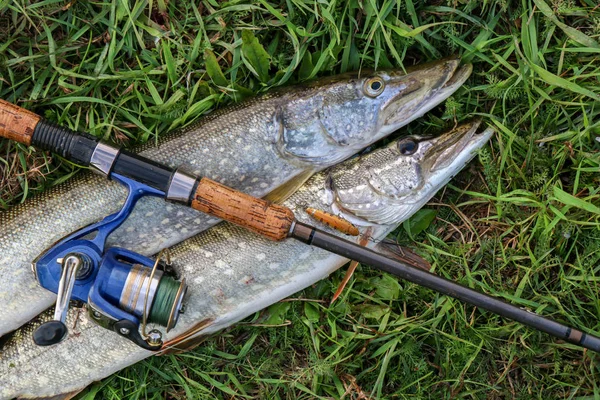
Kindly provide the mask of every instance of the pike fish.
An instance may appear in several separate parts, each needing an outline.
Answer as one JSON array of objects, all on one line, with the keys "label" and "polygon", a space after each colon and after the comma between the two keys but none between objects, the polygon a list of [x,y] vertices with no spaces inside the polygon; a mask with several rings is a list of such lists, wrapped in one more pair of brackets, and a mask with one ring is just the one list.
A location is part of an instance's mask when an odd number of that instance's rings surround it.
[{"label": "pike fish", "polygon": [[[228,223],[223,223],[172,247],[171,256],[174,268],[188,279],[188,297],[185,313],[181,315],[177,327],[167,335],[166,352],[187,350],[200,343],[202,339],[324,278],[348,261],[342,257],[294,240],[273,242]],[[300,221],[308,222],[311,217],[303,211],[307,205],[353,220],[362,236],[354,238],[357,242],[367,238],[367,245],[381,249],[383,239],[403,221],[419,209],[458,172],[468,163],[492,135],[492,129],[476,134],[479,122],[465,124],[434,139],[416,137],[401,139],[371,153],[315,175],[284,203],[293,210]],[[116,334],[110,333],[89,320],[86,313],[73,308],[68,313],[69,337],[57,345],[42,348],[33,344],[31,333],[40,323],[51,318],[51,314],[46,313],[6,338],[0,348],[0,399],[19,397],[44,397],[76,393],[92,383],[153,354]],[[318,227],[338,235],[344,235],[318,223]]]},{"label": "pike fish", "polygon": [[[274,201],[284,199],[314,173],[341,161],[425,113],[451,95],[470,76],[471,65],[460,66],[458,59],[447,59],[413,68],[405,72],[398,70],[357,75],[349,74],[318,80],[307,85],[284,88],[246,102],[212,113],[198,124],[186,128],[178,135],[170,135],[157,146],[143,149],[141,155],[173,167],[178,166],[194,174],[207,177],[257,197],[269,194]],[[31,271],[31,262],[51,245],[66,235],[119,210],[126,193],[122,186],[90,173],[83,173],[65,184],[55,187],[22,204],[0,213],[0,336],[16,329],[52,305],[57,296],[38,286]],[[184,240],[216,224],[218,219],[175,204],[166,205],[160,198],[142,199],[128,220],[110,236],[108,245],[122,247],[148,256]]]}]

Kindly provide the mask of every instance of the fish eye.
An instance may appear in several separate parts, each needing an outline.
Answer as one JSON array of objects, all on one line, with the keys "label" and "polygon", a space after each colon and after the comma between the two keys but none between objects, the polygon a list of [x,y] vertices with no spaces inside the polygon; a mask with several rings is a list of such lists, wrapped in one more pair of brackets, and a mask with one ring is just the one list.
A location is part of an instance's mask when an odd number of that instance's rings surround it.
[{"label": "fish eye", "polygon": [[366,80],[364,86],[364,90],[365,94],[371,97],[375,97],[381,94],[384,90],[385,84],[382,78],[378,77],[373,77]]},{"label": "fish eye", "polygon": [[417,151],[418,147],[418,143],[413,139],[409,138],[402,141],[398,144],[398,148],[401,154],[404,155],[411,155],[413,154]]}]

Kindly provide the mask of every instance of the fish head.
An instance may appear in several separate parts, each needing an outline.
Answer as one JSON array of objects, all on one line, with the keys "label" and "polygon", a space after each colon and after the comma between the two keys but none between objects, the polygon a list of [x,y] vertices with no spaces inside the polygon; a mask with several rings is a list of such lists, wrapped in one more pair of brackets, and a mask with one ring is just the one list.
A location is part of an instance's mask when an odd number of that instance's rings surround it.
[{"label": "fish head", "polygon": [[459,59],[453,58],[413,67],[406,70],[396,70],[345,74],[319,80],[310,84],[301,92],[291,94],[279,117],[278,122],[280,127],[278,141],[280,151],[285,154],[316,165],[330,165],[346,158],[424,114],[456,91],[470,75],[472,68],[470,64],[461,66]]},{"label": "fish head", "polygon": [[[429,63],[408,68],[406,72],[398,70],[381,72],[380,75],[388,88],[387,92],[382,93],[379,102],[376,130],[381,137],[385,136],[423,115],[455,92],[468,78],[472,71],[472,64],[460,65],[460,58],[448,58]],[[373,81],[367,81],[365,85],[370,86]]]},{"label": "fish head", "polygon": [[442,187],[472,159],[478,150],[489,140],[493,132],[490,128],[479,134],[476,134],[480,121],[465,124],[437,137],[410,136],[399,139],[382,148],[355,160],[352,166],[345,171],[334,168],[328,179],[328,188],[333,203],[332,208],[353,222],[361,225],[378,224],[383,225],[401,222],[420,208]]}]

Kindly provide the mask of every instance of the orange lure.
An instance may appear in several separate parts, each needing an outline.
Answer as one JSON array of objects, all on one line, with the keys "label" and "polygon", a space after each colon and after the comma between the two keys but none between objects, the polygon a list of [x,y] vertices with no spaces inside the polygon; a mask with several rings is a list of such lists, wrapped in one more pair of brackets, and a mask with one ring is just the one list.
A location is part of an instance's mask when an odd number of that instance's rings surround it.
[{"label": "orange lure", "polygon": [[310,208],[306,208],[306,212],[315,219],[323,223],[331,228],[350,236],[358,236],[359,232],[358,228],[350,222],[343,218],[321,210],[314,209],[309,207]]}]

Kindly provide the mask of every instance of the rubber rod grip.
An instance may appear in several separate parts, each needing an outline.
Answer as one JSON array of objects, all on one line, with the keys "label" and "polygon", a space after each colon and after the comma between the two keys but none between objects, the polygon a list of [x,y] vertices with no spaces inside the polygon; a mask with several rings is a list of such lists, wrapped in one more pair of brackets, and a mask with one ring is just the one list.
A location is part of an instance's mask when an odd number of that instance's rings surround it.
[{"label": "rubber rod grip", "polygon": [[198,184],[197,189],[192,198],[191,206],[195,209],[241,226],[272,240],[278,241],[287,237],[296,217],[291,210],[283,206],[274,204],[268,201],[245,194],[206,178],[202,178]]},{"label": "rubber rod grip", "polygon": [[29,146],[31,142],[34,131],[41,117],[36,114],[13,104],[0,99],[0,137],[10,139]]},{"label": "rubber rod grip", "polygon": [[73,131],[67,128],[45,120],[41,120],[37,125],[31,139],[31,144],[36,147],[42,150],[47,150],[57,154],[71,161],[81,165],[88,166],[99,139],[96,138],[86,133]]}]

